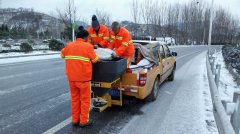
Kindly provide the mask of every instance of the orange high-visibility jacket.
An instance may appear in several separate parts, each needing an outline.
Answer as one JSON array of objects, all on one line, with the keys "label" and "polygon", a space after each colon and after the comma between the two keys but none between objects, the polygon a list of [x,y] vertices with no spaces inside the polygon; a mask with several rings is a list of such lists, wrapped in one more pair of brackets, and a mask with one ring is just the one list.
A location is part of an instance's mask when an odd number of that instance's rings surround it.
[{"label": "orange high-visibility jacket", "polygon": [[110,49],[114,49],[115,47],[116,51],[116,54],[120,57],[125,58],[129,58],[133,57],[134,51],[134,47],[133,42],[131,36],[129,32],[126,28],[122,27],[121,27],[119,32],[116,36],[112,30],[110,32],[110,43],[108,48]]},{"label": "orange high-visibility jacket", "polygon": [[86,42],[82,39],[78,38],[75,42],[70,42],[70,43],[66,45],[66,47],[61,50],[62,59],[63,58],[65,58],[66,62],[66,74],[68,78],[69,81],[77,81],[86,82],[91,80],[92,78],[92,63],[95,63],[99,61],[99,58],[94,51],[93,45],[89,44],[91,43]]},{"label": "orange high-visibility jacket", "polygon": [[95,32],[92,26],[88,29],[89,35],[88,41],[93,45],[99,44],[104,48],[106,48],[108,44],[109,40],[109,33],[108,28],[104,25],[100,25],[100,29],[99,29],[98,33]]}]

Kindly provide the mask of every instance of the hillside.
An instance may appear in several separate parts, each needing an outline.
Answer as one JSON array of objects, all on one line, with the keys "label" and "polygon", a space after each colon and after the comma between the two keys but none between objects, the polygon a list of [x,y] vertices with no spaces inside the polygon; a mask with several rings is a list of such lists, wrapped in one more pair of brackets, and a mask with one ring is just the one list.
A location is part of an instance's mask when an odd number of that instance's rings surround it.
[{"label": "hillside", "polygon": [[[0,9],[0,25],[3,24],[7,24],[10,29],[11,29],[14,27],[21,27],[25,29],[28,29],[35,32],[39,33],[47,31],[62,31],[63,29],[63,24],[56,18],[46,14],[34,11],[33,9],[23,8],[7,8],[3,9]],[[57,34],[57,32],[55,33],[50,33],[53,34]]]}]

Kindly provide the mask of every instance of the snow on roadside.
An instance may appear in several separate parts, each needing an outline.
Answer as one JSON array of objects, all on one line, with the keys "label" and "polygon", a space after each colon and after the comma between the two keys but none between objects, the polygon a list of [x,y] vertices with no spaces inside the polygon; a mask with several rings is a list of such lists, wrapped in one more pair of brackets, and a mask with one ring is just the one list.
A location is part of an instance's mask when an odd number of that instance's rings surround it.
[{"label": "snow on roadside", "polygon": [[173,48],[186,47],[205,47],[207,45],[174,45],[172,46],[168,46],[169,48]]},{"label": "snow on roadside", "polygon": [[[202,109],[204,109],[204,117],[203,117],[205,121],[206,125],[206,126],[208,133],[218,133],[217,127],[216,125],[215,118],[213,112],[213,108],[211,94],[208,80],[207,73],[206,64],[201,68],[201,73],[202,71],[203,75],[199,77],[200,86],[202,87],[200,87],[202,90]],[[204,63],[206,63],[206,60],[204,60]]]},{"label": "snow on roadside", "polygon": [[42,50],[44,51],[35,51],[27,53],[21,52],[14,52],[4,53],[0,53],[0,57],[4,57],[19,56],[24,56],[31,55],[46,54],[51,54],[58,53],[60,52],[45,50],[47,51]]},{"label": "snow on roadside", "polygon": [[24,62],[30,61],[41,60],[52,59],[59,58],[60,60],[60,55],[58,54],[54,54],[52,55],[35,56],[23,57],[15,58],[10,58],[0,59],[0,65],[3,64],[15,63]]},{"label": "snow on roadside", "polygon": [[233,100],[233,97],[234,91],[240,91],[240,87],[238,86],[237,86],[236,82],[235,82],[233,77],[230,73],[226,67],[223,56],[222,55],[222,51],[220,51],[216,53],[212,56],[216,57],[215,62],[216,64],[220,64],[221,66],[220,78],[219,83],[219,90],[218,88],[220,95],[220,96],[222,100],[231,101]]}]

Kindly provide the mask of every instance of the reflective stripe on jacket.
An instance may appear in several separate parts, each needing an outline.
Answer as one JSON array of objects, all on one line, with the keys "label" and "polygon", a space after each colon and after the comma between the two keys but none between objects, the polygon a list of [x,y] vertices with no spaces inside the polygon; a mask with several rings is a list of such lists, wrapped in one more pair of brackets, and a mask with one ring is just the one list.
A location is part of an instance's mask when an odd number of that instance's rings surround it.
[{"label": "reflective stripe on jacket", "polygon": [[89,35],[88,41],[93,45],[99,44],[103,47],[106,48],[109,42],[109,33],[108,28],[104,25],[100,25],[100,29],[99,29],[98,33],[96,33],[92,26],[88,29]]},{"label": "reflective stripe on jacket", "polygon": [[133,57],[134,51],[134,47],[132,39],[130,34],[126,28],[122,27],[121,27],[119,32],[116,36],[112,30],[110,32],[110,43],[108,48],[113,49],[115,48],[116,50],[116,54],[120,57],[124,58],[128,58]]},{"label": "reflective stripe on jacket", "polygon": [[66,63],[66,74],[68,78],[69,81],[83,81],[81,82],[90,81],[92,78],[92,63],[96,63],[99,59],[99,58],[94,51],[93,46],[89,43],[83,41],[85,40],[77,38],[77,41],[74,42],[70,42],[70,43],[66,45],[66,47],[61,50],[61,54],[64,59],[65,57]]}]

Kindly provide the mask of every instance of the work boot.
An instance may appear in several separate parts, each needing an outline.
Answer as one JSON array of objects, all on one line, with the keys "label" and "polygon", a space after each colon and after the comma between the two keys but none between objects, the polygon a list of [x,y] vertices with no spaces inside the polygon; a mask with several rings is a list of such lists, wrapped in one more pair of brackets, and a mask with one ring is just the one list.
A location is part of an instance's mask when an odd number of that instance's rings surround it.
[{"label": "work boot", "polygon": [[72,122],[72,126],[77,127],[79,124],[79,122]]},{"label": "work boot", "polygon": [[102,107],[106,105],[107,105],[108,102],[104,99],[97,98],[93,100],[93,105],[96,107]]},{"label": "work boot", "polygon": [[85,124],[79,124],[79,127],[83,128],[89,126],[90,126],[94,123],[93,122],[92,120],[89,120],[89,122]]}]

